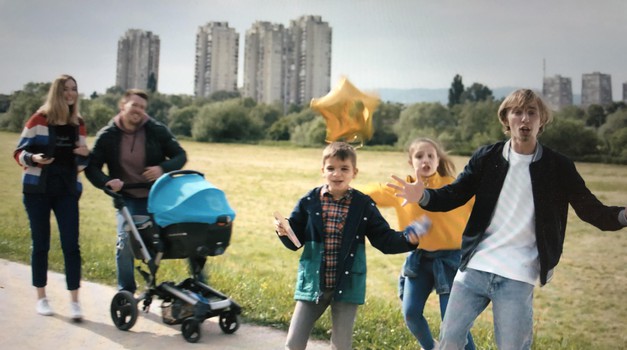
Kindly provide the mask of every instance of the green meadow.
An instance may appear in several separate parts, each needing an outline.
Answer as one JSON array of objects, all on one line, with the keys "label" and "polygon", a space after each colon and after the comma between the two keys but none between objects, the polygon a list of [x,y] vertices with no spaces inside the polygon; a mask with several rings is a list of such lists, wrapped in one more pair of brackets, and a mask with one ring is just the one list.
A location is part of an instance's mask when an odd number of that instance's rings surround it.
[{"label": "green meadow", "polygon": [[[321,149],[273,145],[214,144],[181,141],[190,158],[185,168],[203,172],[207,180],[225,192],[229,202],[236,212],[231,243],[223,256],[208,257],[207,264],[210,285],[230,296],[243,307],[243,320],[286,330],[294,305],[292,296],[299,253],[285,249],[274,234],[272,212],[278,210],[287,216],[296,202],[305,192],[321,183]],[[564,254],[551,283],[535,291],[534,326],[535,330],[534,349],[625,349],[627,341],[627,304],[624,300],[627,289],[627,228],[617,232],[602,232],[578,219],[571,208]],[[417,343],[404,325],[397,296],[397,277],[405,255],[385,255],[369,246],[367,301],[360,309],[355,327],[354,349],[418,349]],[[110,198],[82,177],[85,189],[81,202],[81,245],[84,279],[115,286],[115,212]],[[0,158],[0,193],[3,203],[0,207],[0,258],[27,263],[30,257],[30,235],[21,195],[21,169],[11,157],[19,134],[0,132],[0,144],[6,156]],[[579,163],[577,167],[591,190],[607,205],[627,205],[627,166]],[[353,184],[357,186],[375,182],[388,182],[391,174],[404,175],[411,171],[404,152],[376,151],[365,148],[358,149],[358,175]],[[472,331],[479,349],[496,349],[493,337],[491,311],[490,306],[475,323]],[[180,281],[188,276],[185,260],[167,260],[163,262],[157,278],[161,281]],[[437,299],[433,293],[427,305],[426,316],[435,335],[439,333],[440,318]],[[53,236],[49,268],[63,272],[63,261],[56,227]],[[329,338],[330,320],[326,314],[318,323],[314,333],[317,338]],[[396,226],[395,213],[389,209],[381,209],[392,226]],[[454,157],[459,172],[468,158]],[[103,301],[102,313],[108,313],[108,301]]]}]

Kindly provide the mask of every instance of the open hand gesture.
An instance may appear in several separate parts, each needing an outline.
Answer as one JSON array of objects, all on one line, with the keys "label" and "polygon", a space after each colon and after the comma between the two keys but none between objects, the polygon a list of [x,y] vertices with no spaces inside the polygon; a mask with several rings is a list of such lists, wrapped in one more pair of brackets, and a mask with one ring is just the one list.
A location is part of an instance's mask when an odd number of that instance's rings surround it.
[{"label": "open hand gesture", "polygon": [[[413,183],[409,183],[395,175],[390,175],[396,182],[396,184],[392,183],[386,183],[387,186],[396,190],[396,196],[404,198],[402,205],[403,207],[408,203],[416,203],[420,201],[424,192],[424,186],[421,181],[417,181]],[[421,177],[419,175],[415,178],[419,179]]]}]

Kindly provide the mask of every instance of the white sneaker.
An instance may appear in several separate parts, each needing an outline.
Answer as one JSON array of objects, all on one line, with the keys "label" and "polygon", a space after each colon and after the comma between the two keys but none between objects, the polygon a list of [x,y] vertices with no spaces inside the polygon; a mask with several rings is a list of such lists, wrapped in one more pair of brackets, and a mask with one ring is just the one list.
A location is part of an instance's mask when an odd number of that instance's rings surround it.
[{"label": "white sneaker", "polygon": [[77,302],[71,302],[70,307],[70,311],[71,319],[75,322],[81,322],[83,317],[81,307],[79,303]]},{"label": "white sneaker", "polygon": [[45,316],[50,316],[54,314],[53,310],[52,309],[49,304],[48,299],[44,297],[38,300],[36,306],[36,310],[38,314]]}]

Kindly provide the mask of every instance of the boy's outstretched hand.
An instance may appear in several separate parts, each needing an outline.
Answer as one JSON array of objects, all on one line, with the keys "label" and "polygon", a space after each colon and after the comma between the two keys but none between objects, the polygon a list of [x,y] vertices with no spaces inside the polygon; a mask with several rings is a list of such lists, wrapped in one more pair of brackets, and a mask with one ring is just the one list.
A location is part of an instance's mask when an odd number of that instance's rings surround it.
[{"label": "boy's outstretched hand", "polygon": [[[390,183],[386,183],[387,186],[396,190],[396,196],[405,198],[401,206],[404,206],[408,203],[418,203],[422,197],[424,190],[424,185],[421,181],[417,181],[413,183],[409,183],[402,179],[394,175],[390,176],[399,184]],[[420,179],[420,177],[417,173],[417,179]]]}]

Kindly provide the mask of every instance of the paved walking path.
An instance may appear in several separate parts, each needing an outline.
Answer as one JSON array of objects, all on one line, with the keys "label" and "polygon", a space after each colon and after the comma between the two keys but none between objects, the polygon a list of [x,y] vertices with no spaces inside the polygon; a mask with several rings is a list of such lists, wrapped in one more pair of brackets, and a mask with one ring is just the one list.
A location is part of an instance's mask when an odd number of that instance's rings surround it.
[{"label": "paved walking path", "polygon": [[[128,331],[120,331],[113,325],[109,312],[109,305],[116,291],[113,287],[82,281],[80,292],[81,303],[85,319],[82,323],[73,323],[69,316],[70,297],[66,287],[64,274],[48,272],[47,294],[56,315],[48,317],[38,315],[35,310],[36,292],[32,286],[30,266],[0,259],[0,349],[25,349],[68,350],[83,349],[94,350],[135,349],[168,350],[185,348],[196,349],[238,350],[242,349],[265,350],[282,350],[286,334],[282,331],[270,328],[244,324],[233,334],[224,334],[217,323],[217,317],[206,320],[201,326],[201,339],[195,344],[189,343],[181,336],[180,325],[170,326],[163,323],[161,317],[160,300],[156,301],[148,314],[140,312],[136,324]],[[310,341],[308,349],[313,350],[329,349],[328,342]]]}]

